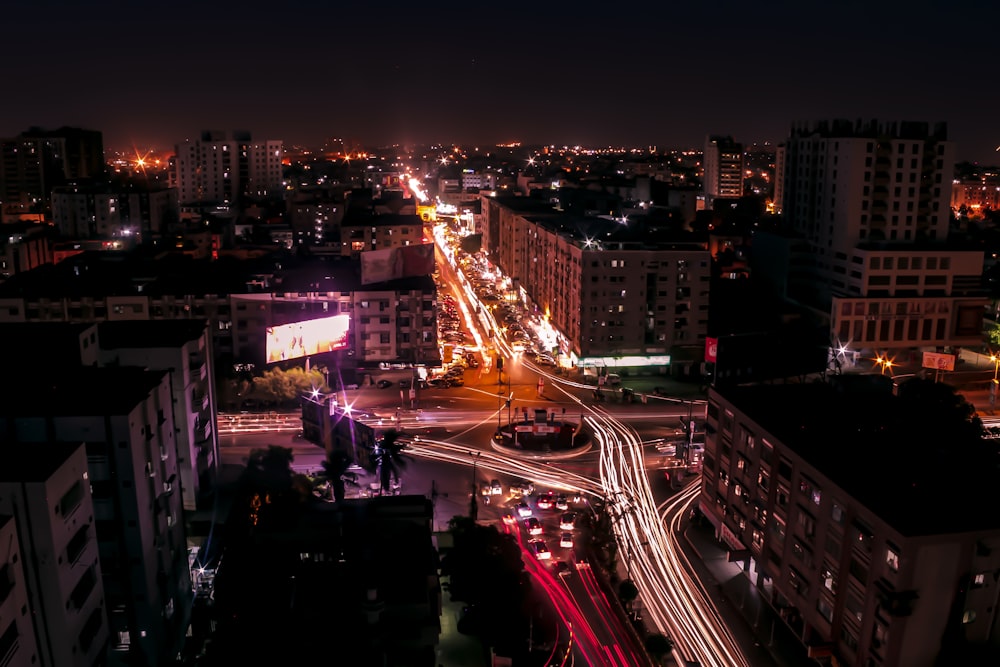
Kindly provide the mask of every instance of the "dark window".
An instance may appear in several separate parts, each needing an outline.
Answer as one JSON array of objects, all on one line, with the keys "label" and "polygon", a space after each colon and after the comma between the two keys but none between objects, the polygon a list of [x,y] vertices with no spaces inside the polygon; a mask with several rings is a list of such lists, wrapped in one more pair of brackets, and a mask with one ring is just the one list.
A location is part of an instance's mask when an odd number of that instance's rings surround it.
[{"label": "dark window", "polygon": [[81,502],[84,496],[83,486],[81,481],[77,480],[73,485],[62,497],[59,504],[59,513],[65,518],[75,510]]}]

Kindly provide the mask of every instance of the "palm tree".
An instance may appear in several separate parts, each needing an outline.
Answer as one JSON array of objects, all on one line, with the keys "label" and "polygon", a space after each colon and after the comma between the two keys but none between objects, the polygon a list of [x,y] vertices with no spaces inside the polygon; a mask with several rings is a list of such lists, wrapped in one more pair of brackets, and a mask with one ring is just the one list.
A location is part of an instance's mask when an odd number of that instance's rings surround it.
[{"label": "palm tree", "polygon": [[358,486],[357,475],[350,471],[353,461],[347,452],[340,450],[334,450],[322,463],[322,472],[316,476],[317,485],[325,483],[332,492],[333,500],[338,503],[342,502],[346,495],[346,489],[347,485]]},{"label": "palm tree", "polygon": [[382,439],[373,447],[367,468],[369,472],[378,473],[380,485],[380,495],[384,495],[385,491],[391,487],[392,479],[399,480],[401,471],[405,470],[408,458],[402,453],[406,446],[398,443],[399,433],[394,429],[389,429],[384,434]]}]

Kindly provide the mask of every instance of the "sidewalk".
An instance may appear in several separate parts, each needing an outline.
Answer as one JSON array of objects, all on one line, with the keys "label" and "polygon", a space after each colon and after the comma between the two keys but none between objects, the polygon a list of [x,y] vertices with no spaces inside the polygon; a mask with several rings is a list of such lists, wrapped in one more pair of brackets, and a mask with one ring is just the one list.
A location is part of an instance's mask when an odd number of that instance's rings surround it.
[{"label": "sidewalk", "polygon": [[726,552],[714,537],[711,525],[703,519],[703,525],[689,522],[685,529],[682,542],[706,590],[732,634],[743,648],[748,661],[755,667],[816,667],[817,662],[806,657],[805,649],[762,597],[761,593],[742,572],[739,563],[728,563]]}]

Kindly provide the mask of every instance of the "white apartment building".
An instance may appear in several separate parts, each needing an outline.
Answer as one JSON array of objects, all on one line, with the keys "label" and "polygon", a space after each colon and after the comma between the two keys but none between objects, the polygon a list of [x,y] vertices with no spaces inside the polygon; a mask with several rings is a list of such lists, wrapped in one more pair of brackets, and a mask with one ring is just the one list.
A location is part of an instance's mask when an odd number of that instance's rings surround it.
[{"label": "white apartment building", "polygon": [[22,554],[15,521],[13,516],[0,513],[0,544],[5,545],[0,562],[0,662],[7,667],[30,667],[38,664],[38,652],[32,618],[29,614],[29,601],[23,569],[24,558]]},{"label": "white apartment building", "polygon": [[473,170],[463,170],[461,177],[461,188],[464,190],[474,189],[479,190],[494,190],[497,185],[497,174],[492,172],[480,172]]},{"label": "white apartment building", "polygon": [[215,426],[217,418],[214,363],[211,338],[206,320],[132,321],[104,322],[99,326],[100,365],[136,366],[169,373],[173,398],[178,470],[180,474],[180,489],[184,509],[190,511],[210,500],[219,465],[219,445]]},{"label": "white apartment building", "polygon": [[744,178],[743,163],[743,145],[733,141],[732,137],[712,135],[706,138],[703,159],[703,167],[704,171],[703,184],[707,203],[709,207],[716,198],[737,198],[743,196],[743,184]]},{"label": "white apartment building", "polygon": [[[11,618],[11,626],[0,630],[0,658],[12,650],[7,632],[15,632],[15,664],[34,664],[55,667],[88,667],[100,661],[107,648],[108,628],[95,522],[95,509],[91,499],[87,457],[81,441],[56,443],[41,440],[29,443],[6,443],[0,450],[0,515],[13,515],[17,540],[2,542],[5,559],[0,576],[21,576],[21,591],[26,592],[27,604],[0,618],[0,625]],[[32,656],[22,663],[16,658],[26,654]],[[30,638],[33,633],[38,641],[33,646]],[[0,601],[0,610],[7,606]]]},{"label": "white apartment building", "polygon": [[207,131],[202,133],[199,140],[177,144],[170,174],[170,185],[177,188],[181,205],[202,202],[233,203],[242,195],[258,197],[282,195],[282,171],[283,143],[279,140],[253,141],[249,133]]},{"label": "white apartment building", "polygon": [[831,334],[852,347],[888,349],[977,344],[981,338],[981,317],[985,301],[979,286],[983,263],[983,252],[946,244],[955,149],[943,124],[833,121],[794,127],[784,149],[783,215],[812,246],[815,277],[825,293],[831,321]]},{"label": "white apartment building", "polygon": [[[56,383],[50,380],[54,373],[42,372],[35,379],[24,374],[19,393],[0,404],[0,432],[15,434],[19,441],[44,447],[53,442],[86,443],[86,473],[91,489],[78,492],[91,499],[101,564],[97,574],[102,575],[112,652],[119,657],[150,666],[172,664],[184,637],[192,594],[187,558],[179,480],[172,390],[168,373],[132,367],[58,368]],[[66,517],[73,502],[84,508],[86,500],[76,500],[75,491],[64,489],[58,493],[48,488],[32,507],[52,508],[51,498],[62,498],[55,510]]]}]

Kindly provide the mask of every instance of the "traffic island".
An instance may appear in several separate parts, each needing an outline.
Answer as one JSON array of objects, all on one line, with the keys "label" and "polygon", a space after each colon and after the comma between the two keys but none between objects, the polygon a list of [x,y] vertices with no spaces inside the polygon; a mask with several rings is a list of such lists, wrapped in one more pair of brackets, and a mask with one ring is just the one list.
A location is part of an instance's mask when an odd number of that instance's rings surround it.
[{"label": "traffic island", "polygon": [[500,426],[492,438],[492,447],[496,450],[512,456],[536,459],[555,459],[572,458],[588,452],[592,447],[592,440],[590,434],[580,421],[572,422],[556,418],[555,412],[545,409],[538,409],[530,419],[526,411],[522,420]]}]

